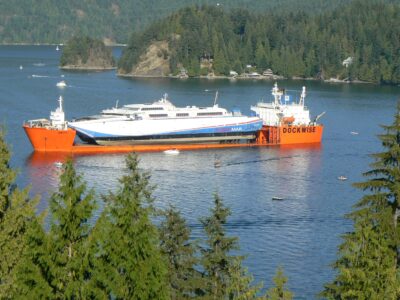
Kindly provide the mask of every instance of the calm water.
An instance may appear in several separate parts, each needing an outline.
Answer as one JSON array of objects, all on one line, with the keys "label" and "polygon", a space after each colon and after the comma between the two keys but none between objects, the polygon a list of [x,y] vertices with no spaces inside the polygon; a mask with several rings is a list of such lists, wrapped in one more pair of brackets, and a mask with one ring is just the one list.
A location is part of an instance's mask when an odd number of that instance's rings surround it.
[{"label": "calm water", "polygon": [[[371,85],[326,84],[317,82],[286,81],[278,83],[299,96],[302,84],[308,88],[306,103],[314,116],[326,110],[326,114],[321,121],[326,125],[322,145],[318,147],[237,149],[182,152],[177,156],[168,156],[162,153],[140,154],[141,167],[151,173],[158,205],[162,207],[172,204],[180,209],[192,228],[194,238],[203,236],[197,218],[207,215],[213,200],[212,194],[217,191],[233,211],[227,227],[229,234],[240,237],[241,252],[248,255],[245,263],[258,281],[263,281],[268,287],[277,266],[282,265],[289,278],[289,286],[295,293],[297,299],[314,299],[325,283],[334,277],[329,265],[334,261],[341,234],[352,228],[351,224],[342,217],[360,197],[361,193],[351,188],[351,183],[362,179],[361,173],[367,170],[371,159],[367,156],[382,149],[375,135],[381,133],[380,124],[388,124],[392,122],[400,87],[383,87]],[[49,194],[57,188],[59,171],[53,164],[62,157],[35,154],[21,127],[24,120],[45,117],[56,107],[58,96],[63,95],[67,119],[95,113],[101,109],[113,106],[118,99],[120,104],[139,103],[160,98],[165,92],[176,105],[209,105],[213,102],[215,90],[219,90],[219,104],[226,108],[238,107],[245,113],[249,113],[249,107],[261,99],[269,99],[273,82],[259,81],[138,79],[131,80],[116,77],[114,71],[94,73],[60,71],[57,66],[60,53],[54,47],[32,46],[0,46],[0,121],[8,129],[7,140],[13,151],[12,165],[19,169],[18,185],[25,186],[31,183],[31,193],[42,195],[40,210],[46,209]],[[75,165],[86,181],[99,194],[116,188],[119,177],[125,173],[124,155],[76,156]],[[64,79],[69,86],[62,90],[56,87],[56,83]],[[222,161],[222,168],[215,169],[213,163],[216,157]],[[271,201],[272,196],[284,197],[286,201]],[[336,179],[343,174],[350,180],[342,182]],[[357,131],[359,135],[351,135],[350,131]]]}]

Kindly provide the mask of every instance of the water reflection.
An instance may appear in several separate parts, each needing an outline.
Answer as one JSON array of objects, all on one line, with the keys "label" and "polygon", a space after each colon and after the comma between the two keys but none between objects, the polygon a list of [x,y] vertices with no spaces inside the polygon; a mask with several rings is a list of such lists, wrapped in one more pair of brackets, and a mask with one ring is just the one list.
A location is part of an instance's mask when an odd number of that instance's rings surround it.
[{"label": "water reflection", "polygon": [[[227,225],[228,234],[240,237],[242,253],[252,253],[245,263],[256,276],[268,282],[274,273],[274,268],[279,264],[284,264],[285,269],[292,273],[298,272],[299,268],[305,269],[301,272],[313,279],[313,274],[320,265],[315,263],[314,258],[319,255],[308,248],[313,242],[315,231],[313,224],[317,223],[312,202],[308,201],[313,197],[314,185],[319,184],[320,162],[322,149],[320,145],[269,147],[191,151],[181,151],[179,155],[170,156],[162,153],[139,153],[141,170],[151,173],[151,183],[158,186],[154,189],[155,204],[160,208],[164,208],[171,204],[178,208],[191,226],[194,237],[202,237],[203,233],[198,218],[208,215],[213,202],[213,192],[217,191],[232,211],[232,215]],[[77,171],[89,187],[95,190],[98,199],[109,191],[115,191],[119,185],[118,179],[127,173],[125,162],[127,154],[73,156],[73,160]],[[34,192],[44,195],[55,190],[59,183],[60,169],[56,163],[64,163],[69,156],[61,153],[32,153],[27,159],[27,172]],[[47,207],[47,196],[43,196],[39,210]],[[272,196],[282,196],[284,201],[273,201]],[[214,162],[217,158],[221,164],[219,168],[215,168]],[[99,209],[95,214],[96,218],[103,207],[101,202]]]},{"label": "water reflection", "polygon": [[49,195],[56,190],[59,184],[59,178],[61,171],[62,164],[67,160],[68,156],[62,153],[45,153],[33,152],[26,158],[26,173],[29,184],[31,184],[31,195],[41,195],[41,200],[38,206],[38,210],[42,211],[48,208],[48,201]]}]

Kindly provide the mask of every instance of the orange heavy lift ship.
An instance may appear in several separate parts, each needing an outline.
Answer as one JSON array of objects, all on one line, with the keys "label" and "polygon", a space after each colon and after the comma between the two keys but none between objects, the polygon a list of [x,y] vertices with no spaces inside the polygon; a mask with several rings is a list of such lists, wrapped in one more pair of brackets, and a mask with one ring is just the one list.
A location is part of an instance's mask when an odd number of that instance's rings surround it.
[{"label": "orange heavy lift ship", "polygon": [[304,101],[306,93],[304,86],[298,102],[288,103],[288,96],[284,95],[284,91],[279,89],[276,82],[271,92],[274,98],[272,102],[267,103],[261,102],[250,108],[256,115],[263,120],[263,127],[255,133],[255,138],[244,141],[228,141],[216,143],[147,144],[121,145],[100,145],[78,144],[74,143],[76,134],[76,131],[68,126],[62,106],[62,98],[59,99],[59,107],[50,114],[50,120],[44,119],[31,120],[25,123],[23,127],[33,147],[36,152],[43,152],[79,154],[88,154],[134,152],[153,152],[164,151],[173,149],[180,150],[192,150],[226,148],[271,146],[278,145],[313,144],[321,143],[323,131],[323,125],[317,123],[318,120],[324,113],[317,116],[315,120],[311,121],[308,109],[304,106]]}]

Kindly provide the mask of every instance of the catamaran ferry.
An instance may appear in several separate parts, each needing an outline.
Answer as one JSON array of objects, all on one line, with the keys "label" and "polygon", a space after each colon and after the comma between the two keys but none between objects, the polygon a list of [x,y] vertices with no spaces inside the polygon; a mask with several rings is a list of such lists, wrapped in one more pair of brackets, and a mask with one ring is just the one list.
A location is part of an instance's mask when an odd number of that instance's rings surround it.
[{"label": "catamaran ferry", "polygon": [[98,115],[81,118],[68,123],[68,127],[74,129],[82,140],[89,143],[104,145],[152,144],[219,143],[236,143],[241,141],[248,142],[256,139],[256,134],[262,127],[263,120],[256,116],[251,117],[242,115],[238,110],[231,112],[215,104],[209,107],[188,106],[184,107],[175,107],[167,98],[166,94],[161,99],[150,104],[131,104],[104,110]]}]

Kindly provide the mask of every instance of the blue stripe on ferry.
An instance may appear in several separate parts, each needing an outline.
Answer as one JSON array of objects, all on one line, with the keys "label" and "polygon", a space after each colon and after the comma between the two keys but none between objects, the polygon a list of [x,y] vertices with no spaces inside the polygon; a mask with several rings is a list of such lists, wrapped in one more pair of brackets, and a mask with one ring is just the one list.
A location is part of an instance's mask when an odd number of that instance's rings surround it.
[{"label": "blue stripe on ferry", "polygon": [[89,130],[84,130],[78,127],[72,126],[69,125],[70,128],[74,129],[79,132],[80,132],[85,135],[91,138],[109,137],[118,137],[121,135],[117,135],[107,134],[103,133]]},{"label": "blue stripe on ferry", "polygon": [[161,135],[182,134],[205,134],[220,133],[241,132],[250,132],[260,130],[262,126],[262,120],[259,121],[245,124],[231,125],[216,127],[211,127],[196,129],[187,130],[170,132],[162,133],[159,134]]}]

